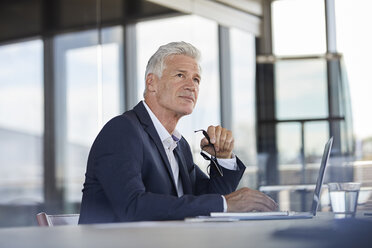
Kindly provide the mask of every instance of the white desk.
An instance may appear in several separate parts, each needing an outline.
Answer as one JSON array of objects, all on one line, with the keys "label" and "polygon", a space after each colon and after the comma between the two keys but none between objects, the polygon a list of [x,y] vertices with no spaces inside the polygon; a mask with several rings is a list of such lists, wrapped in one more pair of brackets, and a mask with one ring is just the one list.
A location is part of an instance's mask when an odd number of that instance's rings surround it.
[{"label": "white desk", "polygon": [[327,247],[323,240],[312,239],[305,239],[278,237],[274,235],[276,231],[285,230],[289,228],[300,229],[304,227],[317,230],[318,227],[325,228],[330,228],[334,225],[334,221],[331,215],[327,213],[322,213],[314,219],[291,220],[253,221],[215,223],[191,223],[180,221],[150,222],[145,222],[114,224],[87,225],[77,226],[43,227],[32,227],[0,229],[0,247],[3,248],[25,247],[34,248],[85,247],[89,248],[128,247],[158,247],[165,248],[226,247],[250,247],[277,248],[284,247],[288,248],[295,247]]}]

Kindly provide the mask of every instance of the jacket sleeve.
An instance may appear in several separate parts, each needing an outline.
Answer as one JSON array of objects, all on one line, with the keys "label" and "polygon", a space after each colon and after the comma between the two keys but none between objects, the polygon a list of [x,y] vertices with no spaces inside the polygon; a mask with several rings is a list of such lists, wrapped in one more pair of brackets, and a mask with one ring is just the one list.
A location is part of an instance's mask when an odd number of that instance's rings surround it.
[{"label": "jacket sleeve", "polygon": [[181,145],[186,157],[187,157],[188,165],[187,165],[191,181],[194,183],[195,191],[196,195],[208,194],[212,193],[214,194],[225,195],[235,191],[245,170],[245,166],[237,156],[236,158],[237,163],[238,167],[237,170],[230,170],[222,167],[223,174],[222,178],[214,166],[210,165],[210,176],[208,177],[198,166],[193,163],[191,150],[187,142],[183,139]]},{"label": "jacket sleeve", "polygon": [[210,177],[207,177],[197,166],[197,172],[198,176],[197,177],[198,179],[196,185],[196,195],[211,193],[216,193],[222,195],[230,194],[235,191],[245,171],[245,167],[243,163],[237,158],[238,170],[232,170],[226,169],[222,167],[223,173],[223,177],[220,176],[218,172],[214,167],[210,166]]}]

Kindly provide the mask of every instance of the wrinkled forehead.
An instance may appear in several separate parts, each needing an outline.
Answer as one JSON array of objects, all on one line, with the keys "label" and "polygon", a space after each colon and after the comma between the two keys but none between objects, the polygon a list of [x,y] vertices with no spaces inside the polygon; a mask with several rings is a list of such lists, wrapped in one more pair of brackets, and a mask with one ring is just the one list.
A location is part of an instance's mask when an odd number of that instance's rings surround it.
[{"label": "wrinkled forehead", "polygon": [[201,67],[199,63],[196,59],[186,55],[173,54],[168,56],[164,59],[164,66],[163,70],[167,68],[168,67],[172,67],[173,69],[184,70],[193,70],[200,78],[201,71]]}]

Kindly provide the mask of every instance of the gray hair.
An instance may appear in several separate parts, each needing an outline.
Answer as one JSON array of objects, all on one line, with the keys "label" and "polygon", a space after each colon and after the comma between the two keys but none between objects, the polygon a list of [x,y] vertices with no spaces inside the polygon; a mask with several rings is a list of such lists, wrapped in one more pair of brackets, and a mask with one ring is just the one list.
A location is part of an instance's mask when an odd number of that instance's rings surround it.
[{"label": "gray hair", "polygon": [[[151,73],[156,74],[160,79],[165,68],[165,60],[168,56],[175,55],[185,55],[190,57],[194,59],[199,63],[201,55],[200,51],[195,47],[189,43],[182,41],[180,42],[172,42],[165,45],[160,46],[156,52],[152,55],[148,62],[145,73],[145,82],[147,77]],[[147,90],[147,86],[145,86],[145,90],[143,94],[145,96]],[[200,64],[199,67],[200,70]]]}]

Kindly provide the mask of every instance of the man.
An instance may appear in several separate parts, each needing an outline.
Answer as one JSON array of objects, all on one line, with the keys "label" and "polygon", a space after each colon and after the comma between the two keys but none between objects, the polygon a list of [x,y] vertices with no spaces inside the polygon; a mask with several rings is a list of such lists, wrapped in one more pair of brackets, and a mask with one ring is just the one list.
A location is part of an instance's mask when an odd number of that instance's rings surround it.
[{"label": "man", "polygon": [[[143,101],[129,111],[109,121],[103,128],[94,143],[89,154],[79,224],[150,220],[171,220],[200,215],[207,215],[211,212],[224,211],[270,211],[277,207],[275,202],[260,192],[244,188],[234,192],[245,169],[241,161],[232,153],[234,142],[232,132],[219,126],[208,126],[207,133],[216,151],[216,156],[222,168],[223,177],[218,173],[217,166],[210,165],[210,178],[201,171],[193,162],[191,150],[187,142],[176,129],[177,123],[181,117],[192,113],[197,101],[201,79],[198,61],[200,56],[198,50],[190,44],[183,42],[174,42],[160,47],[148,62],[145,75],[146,87]],[[214,150],[205,137],[201,142],[201,148],[214,156]]]}]

